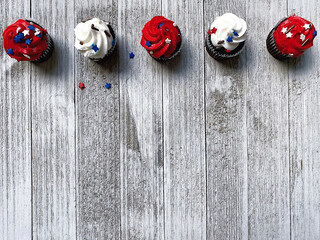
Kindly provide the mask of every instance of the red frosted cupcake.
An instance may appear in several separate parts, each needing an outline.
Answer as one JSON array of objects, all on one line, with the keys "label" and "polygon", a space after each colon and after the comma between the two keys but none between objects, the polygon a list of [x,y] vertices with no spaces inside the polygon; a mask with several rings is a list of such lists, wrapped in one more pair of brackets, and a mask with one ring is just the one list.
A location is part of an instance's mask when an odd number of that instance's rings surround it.
[{"label": "red frosted cupcake", "polygon": [[313,46],[313,39],[316,37],[317,33],[312,23],[300,17],[294,15],[280,21],[272,30],[269,34],[266,42],[267,44],[267,48],[270,54],[277,59],[282,60],[289,58],[296,58],[300,56],[308,49]]},{"label": "red frosted cupcake", "polygon": [[46,29],[44,29],[39,25],[32,21],[19,19],[18,21],[11,25],[7,27],[3,33],[3,43],[6,53],[11,57],[19,61],[29,61],[37,63],[45,61],[51,57],[54,47],[53,42]]},{"label": "red frosted cupcake", "polygon": [[148,52],[151,56],[157,60],[163,61],[171,59],[175,57],[180,52],[182,40],[180,29],[178,27],[173,21],[169,20],[162,16],[154,16],[150,21],[146,23],[142,31],[142,35],[141,44]]}]

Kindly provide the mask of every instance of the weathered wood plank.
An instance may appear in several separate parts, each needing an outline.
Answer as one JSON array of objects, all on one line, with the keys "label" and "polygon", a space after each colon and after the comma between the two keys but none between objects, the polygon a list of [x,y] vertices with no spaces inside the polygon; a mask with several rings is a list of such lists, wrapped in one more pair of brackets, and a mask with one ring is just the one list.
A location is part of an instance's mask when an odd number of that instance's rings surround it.
[{"label": "weathered wood plank", "polygon": [[[320,110],[320,92],[319,77],[320,73],[319,66],[319,61],[320,57],[319,50],[319,39],[315,38],[313,47],[306,52],[306,54],[296,61],[290,62],[289,69],[289,104],[290,110],[289,114],[290,136],[290,148],[291,180],[290,184],[291,202],[291,231],[292,239],[320,239],[320,190],[319,186],[320,180],[320,128],[319,124]],[[319,15],[320,9],[319,5],[317,1],[296,1],[288,1],[289,14],[295,14],[311,21],[319,31],[320,23],[320,19]]]},{"label": "weathered wood plank", "polygon": [[[31,163],[31,131],[30,127],[31,123],[30,118],[31,114],[30,107],[30,64],[26,62],[22,63],[8,57],[3,47],[3,39],[1,36],[0,41],[1,68],[0,71],[0,104],[1,108],[0,113],[0,171],[0,240],[19,239],[31,239]],[[0,15],[1,25],[0,30],[1,34],[7,26],[13,23],[23,16],[27,18],[30,16],[30,2],[26,0],[15,1],[4,0],[0,2]]]},{"label": "weathered wood plank", "polygon": [[163,86],[164,156],[164,175],[165,235],[166,239],[205,239],[206,235],[206,176],[205,153],[204,82],[204,47],[202,39],[203,33],[202,23],[203,23],[203,1],[188,1],[182,0],[172,1],[162,0],[162,14],[177,23],[182,32],[183,46],[180,55],[175,59],[164,64],[163,69]]},{"label": "weathered wood plank", "polygon": [[[80,52],[76,52],[75,57],[76,110],[77,132],[77,204],[77,225],[78,239],[120,239],[120,220],[121,216],[120,195],[120,160],[119,129],[119,94],[117,52],[108,61],[101,63],[97,63],[83,57]],[[117,23],[118,14],[117,1],[104,1],[95,0],[91,1],[81,1],[76,4],[75,12],[76,20],[75,25],[79,22],[90,17],[97,17],[106,21],[110,22],[114,29],[116,34],[118,34]],[[81,91],[78,87],[79,82],[84,82],[86,88]],[[104,87],[106,82],[111,83],[111,90]]]},{"label": "weathered wood plank", "polygon": [[[163,208],[163,151],[162,108],[162,68],[161,64],[152,59],[140,45],[141,35],[141,31],[145,23],[150,20],[153,16],[161,14],[160,10],[161,8],[160,4],[152,1],[136,0],[131,1],[121,0],[119,3],[119,45],[121,48],[119,62],[120,104],[120,134],[121,180],[121,194],[122,218],[121,223],[122,239],[164,239]],[[135,59],[129,59],[129,52],[133,51],[135,55]]]},{"label": "weathered wood plank", "polygon": [[44,63],[32,65],[31,71],[32,93],[32,151],[33,157],[32,161],[33,189],[33,239],[76,239],[75,184],[75,135],[74,90],[74,57],[73,44],[74,8],[73,1],[64,1],[54,0],[50,1],[40,0],[32,0],[31,16],[33,20],[47,28],[55,44],[55,51],[51,59]]},{"label": "weathered wood plank", "polygon": [[[205,52],[205,73],[206,95],[206,135],[207,157],[207,239],[248,239],[248,224],[247,205],[248,201],[247,190],[247,168],[246,113],[246,54],[245,50],[240,56],[229,61],[219,62],[213,59]],[[204,32],[206,32],[215,18],[227,12],[231,12],[246,20],[246,5],[245,1],[223,1],[217,0],[213,1],[205,0],[204,5]]]},{"label": "weathered wood plank", "polygon": [[289,152],[288,129],[288,64],[285,62],[280,62],[274,59],[267,51],[265,44],[266,38],[269,32],[277,23],[281,19],[287,15],[287,3],[282,1],[275,0],[263,1],[249,0],[247,3],[247,12],[248,28],[250,32],[250,37],[246,45],[247,61],[247,88],[246,92],[247,118],[247,123],[248,135],[247,139],[248,149],[248,199],[249,231],[248,235],[249,239],[290,239],[290,211],[289,188]]}]

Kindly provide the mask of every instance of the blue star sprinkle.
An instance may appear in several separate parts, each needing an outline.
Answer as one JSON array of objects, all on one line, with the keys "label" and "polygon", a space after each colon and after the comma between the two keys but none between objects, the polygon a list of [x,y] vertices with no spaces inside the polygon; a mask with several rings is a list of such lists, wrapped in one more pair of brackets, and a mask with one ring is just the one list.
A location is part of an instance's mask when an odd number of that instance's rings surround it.
[{"label": "blue star sprinkle", "polygon": [[32,41],[33,40],[27,39],[25,40],[25,44],[30,45]]},{"label": "blue star sprinkle", "polygon": [[238,35],[237,31],[234,30],[233,33],[235,36],[239,36],[239,33]]},{"label": "blue star sprinkle", "polygon": [[115,38],[112,42],[112,46],[116,45],[115,44]]},{"label": "blue star sprinkle", "polygon": [[162,27],[164,24],[165,23],[160,23],[162,24],[159,24],[158,28]]},{"label": "blue star sprinkle", "polygon": [[135,53],[131,52],[129,54],[130,59],[133,59],[135,55],[133,54]]},{"label": "blue star sprinkle", "polygon": [[14,42],[19,43],[24,39],[24,34],[23,34],[19,32],[14,38]]},{"label": "blue star sprinkle", "polygon": [[108,89],[112,88],[111,87],[111,84],[110,83],[106,83],[105,87]]},{"label": "blue star sprinkle", "polygon": [[35,36],[39,38],[42,37],[42,34],[38,34],[38,35]]},{"label": "blue star sprinkle", "polygon": [[232,36],[228,36],[227,40],[228,42],[232,42],[233,41],[233,37]]},{"label": "blue star sprinkle", "polygon": [[313,34],[313,38],[315,38],[317,35],[317,31],[315,30]]},{"label": "blue star sprinkle", "polygon": [[96,53],[99,49],[96,44],[92,44],[92,48]]},{"label": "blue star sprinkle", "polygon": [[151,45],[150,41],[146,41],[146,46],[150,47]]},{"label": "blue star sprinkle", "polygon": [[14,53],[12,48],[8,49],[7,50],[7,54],[9,55],[13,55],[13,53]]},{"label": "blue star sprinkle", "polygon": [[34,31],[35,29],[36,28],[32,25],[30,25],[29,24],[28,29]]}]

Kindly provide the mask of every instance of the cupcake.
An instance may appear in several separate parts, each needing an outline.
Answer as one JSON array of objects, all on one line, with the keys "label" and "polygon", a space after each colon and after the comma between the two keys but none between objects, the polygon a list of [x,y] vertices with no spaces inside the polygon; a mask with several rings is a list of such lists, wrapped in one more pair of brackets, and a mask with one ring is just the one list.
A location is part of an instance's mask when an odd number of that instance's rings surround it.
[{"label": "cupcake", "polygon": [[90,18],[92,19],[85,20],[80,23],[74,28],[76,40],[75,43],[75,48],[79,50],[83,55],[85,57],[95,61],[99,61],[104,60],[110,57],[114,51],[116,46],[116,37],[113,29],[110,24],[98,18]]},{"label": "cupcake", "polygon": [[180,52],[182,40],[180,29],[178,28],[177,24],[170,20],[169,20],[162,16],[155,16],[148,22],[147,22],[142,30],[141,44],[154,59],[161,61],[165,61],[174,58]]},{"label": "cupcake", "polygon": [[282,60],[290,58],[296,58],[300,56],[309,48],[313,46],[313,39],[316,37],[317,33],[312,23],[300,17],[293,15],[282,20],[272,29],[267,38],[266,42],[268,51],[273,57],[277,59]]},{"label": "cupcake", "polygon": [[220,60],[234,57],[240,54],[243,49],[245,43],[247,26],[246,22],[242,19],[231,13],[226,13],[221,16],[216,18],[212,24],[206,35],[205,42],[206,49],[210,56],[217,60]]},{"label": "cupcake", "polygon": [[54,47],[53,42],[46,29],[44,29],[38,24],[30,20],[24,20],[20,19],[11,25],[6,28],[3,33],[3,43],[6,53],[11,57],[19,61],[29,61],[33,62],[38,63],[45,61],[51,57]]}]

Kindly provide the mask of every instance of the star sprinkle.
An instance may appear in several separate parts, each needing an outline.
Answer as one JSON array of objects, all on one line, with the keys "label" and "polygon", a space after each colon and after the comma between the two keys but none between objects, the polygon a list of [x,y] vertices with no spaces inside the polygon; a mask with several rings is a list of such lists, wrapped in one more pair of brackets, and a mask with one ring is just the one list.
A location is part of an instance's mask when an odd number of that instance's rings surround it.
[{"label": "star sprinkle", "polygon": [[113,39],[112,44],[113,47],[115,44],[115,39]]},{"label": "star sprinkle", "polygon": [[25,44],[30,45],[32,41],[31,39],[26,39],[25,42]]},{"label": "star sprinkle", "polygon": [[14,38],[14,40],[16,43],[20,43],[24,38],[24,35],[23,34],[19,32]]},{"label": "star sprinkle", "polygon": [[29,31],[30,30],[25,30],[21,33],[25,34],[23,35],[26,36],[30,34]]},{"label": "star sprinkle", "polygon": [[287,30],[286,26],[285,28],[284,26],[281,31],[283,34],[286,34]]},{"label": "star sprinkle", "polygon": [[41,30],[37,28],[35,31],[34,35],[39,35],[41,32]]},{"label": "star sprinkle", "polygon": [[148,47],[152,46],[151,45],[150,41],[146,41],[146,46]]},{"label": "star sprinkle", "polygon": [[232,36],[228,36],[227,40],[228,42],[232,42],[233,41],[233,37]]},{"label": "star sprinkle", "polygon": [[315,30],[313,34],[313,38],[315,38],[317,35],[317,31]]},{"label": "star sprinkle", "polygon": [[79,85],[79,87],[81,90],[85,88],[85,87],[84,83],[80,82]]},{"label": "star sprinkle", "polygon": [[301,34],[300,37],[301,40],[304,41],[306,36],[303,34]]},{"label": "star sprinkle", "polygon": [[108,89],[112,88],[111,87],[111,84],[110,83],[106,83],[105,87]]},{"label": "star sprinkle", "polygon": [[96,53],[99,49],[96,44],[92,44],[92,48]]},{"label": "star sprinkle", "polygon": [[310,24],[306,24],[303,26],[305,29],[306,30],[310,29],[311,25],[310,27]]},{"label": "star sprinkle", "polygon": [[214,28],[211,29],[211,34],[215,34],[217,30],[218,29],[214,27]]},{"label": "star sprinkle", "polygon": [[171,42],[172,41],[168,38],[166,38],[165,41],[166,44],[170,44]]},{"label": "star sprinkle", "polygon": [[131,52],[129,54],[129,58],[132,59],[133,59],[135,55],[133,54],[135,53]]},{"label": "star sprinkle", "polygon": [[159,24],[158,28],[162,27],[164,24],[165,23],[160,23],[162,24]]},{"label": "star sprinkle", "polygon": [[290,32],[289,31],[286,35],[287,38],[291,38],[293,34]]},{"label": "star sprinkle", "polygon": [[35,29],[36,28],[32,25],[30,25],[29,24],[28,29],[34,31]]},{"label": "star sprinkle", "polygon": [[225,52],[230,53],[231,51],[227,49],[225,49]]},{"label": "star sprinkle", "polygon": [[12,48],[8,49],[7,50],[7,54],[9,55],[13,55],[14,53]]},{"label": "star sprinkle", "polygon": [[42,34],[38,34],[38,35],[35,36],[39,38],[42,37]]},{"label": "star sprinkle", "polygon": [[235,36],[239,36],[238,31],[237,33],[234,29],[233,33]]}]

